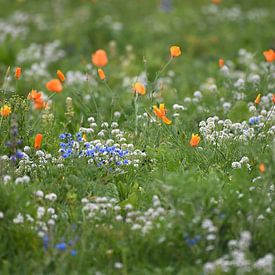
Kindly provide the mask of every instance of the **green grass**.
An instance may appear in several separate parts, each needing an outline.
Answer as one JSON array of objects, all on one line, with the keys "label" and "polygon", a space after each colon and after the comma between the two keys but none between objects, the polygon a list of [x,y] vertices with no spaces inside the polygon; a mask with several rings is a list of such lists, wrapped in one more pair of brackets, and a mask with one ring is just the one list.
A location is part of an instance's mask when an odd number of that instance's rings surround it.
[{"label": "green grass", "polygon": [[[274,64],[265,62],[262,52],[274,47],[274,2],[269,0],[232,0],[224,1],[218,6],[211,5],[209,0],[173,1],[173,9],[168,14],[159,10],[157,1],[140,0],[72,1],[10,1],[0,0],[0,25],[3,30],[0,34],[0,106],[9,105],[13,111],[9,116],[0,118],[0,218],[0,274],[206,274],[206,263],[216,263],[210,274],[225,274],[226,269],[217,265],[217,260],[227,255],[231,265],[227,273],[264,274],[274,272],[274,261],[264,260],[264,269],[256,269],[255,262],[269,254],[274,254],[274,180],[275,150],[274,135],[275,107],[271,100],[274,93]],[[113,172],[117,165],[109,164],[98,167],[97,163],[88,163],[88,158],[71,157],[60,160],[60,134],[67,132],[75,135],[81,127],[89,128],[88,117],[93,117],[98,126],[92,126],[95,132],[86,134],[87,141],[115,139],[119,144],[132,144],[138,151],[137,156],[130,157],[136,165],[125,166],[124,173]],[[209,133],[203,131],[201,122],[215,116],[220,117],[215,121],[216,132],[224,128],[216,121],[229,119],[234,123],[246,122],[253,133],[246,141],[242,139],[244,132],[233,127],[229,139],[216,138],[210,139]],[[91,65],[91,55],[99,48],[107,50],[109,62],[105,69],[107,84],[99,80],[95,67]],[[49,110],[35,110],[27,97],[32,88],[41,91],[53,101]],[[44,85],[54,76],[59,68],[67,75],[62,93],[53,95]],[[168,118],[172,120],[172,125],[167,125],[155,117],[152,106],[165,102]],[[142,73],[147,79],[147,94],[135,99],[132,89],[133,82],[142,80]],[[171,45],[180,45],[183,55],[173,59],[155,82],[156,76],[169,61],[169,49]],[[22,55],[26,60],[17,59],[33,43],[51,53],[36,58],[34,53]],[[25,146],[31,147],[26,151],[31,162],[5,160],[3,156],[11,157],[17,150],[23,151]],[[39,158],[33,144],[36,133],[43,133],[41,151],[52,156]],[[189,143],[192,133],[201,135],[199,147],[191,147]],[[226,76],[218,66],[218,58],[223,58],[230,71]],[[117,122],[124,140],[112,133],[111,122]],[[249,160],[239,169],[234,169],[231,164],[238,161],[247,156]],[[15,66],[23,67],[20,80],[13,79]],[[82,79],[72,84],[69,71],[80,74]],[[261,127],[247,123],[251,117],[259,117]],[[42,208],[54,208],[55,213],[36,214]],[[46,200],[45,194],[56,193],[56,201]],[[49,49],[49,44],[56,40],[61,43],[53,50]],[[11,28],[13,33],[23,30],[16,38],[6,34]],[[262,96],[262,102],[257,106],[254,101],[259,92]],[[240,77],[246,80],[242,88],[235,84]],[[172,109],[174,104],[184,105],[185,110]],[[19,213],[23,215],[23,223],[15,223]],[[31,67],[35,64],[46,63],[44,68]],[[261,174],[259,166],[263,162],[266,170]],[[35,194],[40,190],[44,192],[44,199]],[[202,91],[196,102],[194,91]],[[230,248],[233,239],[237,242],[235,249]],[[66,249],[55,247],[66,242]],[[256,74],[260,81],[250,81]],[[103,137],[98,136],[102,129],[106,130]],[[95,203],[89,211],[87,202]],[[72,107],[68,103],[67,96],[72,98]],[[121,112],[121,117],[115,117],[114,112]],[[109,128],[100,125],[108,121]],[[57,57],[61,49],[65,55]],[[246,267],[238,266],[237,259]],[[228,111],[224,106],[224,102],[229,104]],[[240,253],[234,260],[234,253]],[[12,132],[15,127],[19,133]],[[251,240],[245,239],[250,234]]]}]

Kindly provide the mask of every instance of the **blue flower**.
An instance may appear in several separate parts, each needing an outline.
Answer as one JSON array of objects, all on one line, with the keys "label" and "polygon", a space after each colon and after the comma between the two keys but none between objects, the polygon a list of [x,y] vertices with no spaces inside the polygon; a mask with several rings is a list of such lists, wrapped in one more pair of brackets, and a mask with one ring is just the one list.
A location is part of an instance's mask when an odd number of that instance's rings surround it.
[{"label": "blue flower", "polygon": [[67,247],[66,243],[65,242],[61,242],[61,243],[56,244],[55,248],[56,246],[56,249],[63,251],[65,251]]},{"label": "blue flower", "polygon": [[77,255],[77,251],[73,249],[72,251],[71,249],[71,256],[76,256]]}]

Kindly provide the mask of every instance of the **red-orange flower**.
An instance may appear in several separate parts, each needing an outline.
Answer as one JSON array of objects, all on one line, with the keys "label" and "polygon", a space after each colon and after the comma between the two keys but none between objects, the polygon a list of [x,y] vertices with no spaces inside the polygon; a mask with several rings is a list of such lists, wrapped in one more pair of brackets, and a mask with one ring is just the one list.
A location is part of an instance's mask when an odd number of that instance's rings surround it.
[{"label": "red-orange flower", "polygon": [[262,94],[258,94],[254,102],[256,103],[254,104],[259,104],[260,103],[261,95]]},{"label": "red-orange flower", "polygon": [[39,133],[35,136],[35,138],[34,145],[35,149],[40,149],[41,148],[42,138],[43,140],[43,135]]},{"label": "red-orange flower", "polygon": [[153,107],[153,110],[156,116],[160,118],[164,123],[169,125],[170,124],[173,122],[166,117],[167,109],[166,111],[165,106],[164,104],[160,104],[158,108],[155,104]]},{"label": "red-orange flower", "polygon": [[146,90],[145,86],[141,83],[140,82],[136,82],[133,86],[133,88],[134,92],[140,94],[140,95],[144,95],[146,94]]},{"label": "red-orange flower", "polygon": [[57,76],[61,82],[64,82],[66,78],[65,77],[65,76],[61,70],[57,70]]},{"label": "red-orange flower", "polygon": [[273,94],[272,97],[272,101],[275,105],[275,94]]},{"label": "red-orange flower", "polygon": [[98,50],[93,54],[92,53],[91,59],[93,64],[98,67],[102,67],[106,66],[108,62],[108,58],[105,50],[100,49]]},{"label": "red-orange flower", "polygon": [[9,105],[4,105],[4,106],[0,108],[0,115],[4,117],[6,117],[10,115],[11,111],[11,107],[7,106]]},{"label": "red-orange flower", "polygon": [[98,72],[99,77],[101,80],[105,80],[106,78],[104,71],[100,68],[99,67]]},{"label": "red-orange flower", "polygon": [[63,88],[61,81],[58,79],[54,79],[50,80],[50,81],[46,83],[46,87],[49,91],[58,93],[62,92]]},{"label": "red-orange flower", "polygon": [[225,64],[224,60],[221,58],[219,60],[219,67],[222,68]]},{"label": "red-orange flower", "polygon": [[33,102],[35,110],[36,109],[45,109],[47,107],[47,103],[43,100],[42,95],[42,93],[40,92],[35,91],[37,90],[31,89],[33,90],[29,93],[27,98],[31,100]]},{"label": "red-orange flower", "polygon": [[259,165],[259,171],[262,173],[266,172],[265,171],[265,165],[266,164],[262,163]]},{"label": "red-orange flower", "polygon": [[192,147],[195,147],[199,145],[201,139],[199,135],[197,134],[192,134],[192,138],[191,136],[190,142],[189,142]]},{"label": "red-orange flower", "polygon": [[179,46],[171,46],[170,49],[170,54],[172,58],[177,57],[181,55],[181,50]]},{"label": "red-orange flower", "polygon": [[263,52],[263,54],[267,62],[271,62],[275,61],[275,51],[273,49],[269,49],[269,50]]},{"label": "red-orange flower", "polygon": [[221,3],[223,1],[221,0],[211,0],[212,3],[217,5]]},{"label": "red-orange flower", "polygon": [[20,78],[21,74],[22,71],[20,67],[16,67],[15,72],[15,76],[14,74],[15,79],[19,80],[18,79]]}]

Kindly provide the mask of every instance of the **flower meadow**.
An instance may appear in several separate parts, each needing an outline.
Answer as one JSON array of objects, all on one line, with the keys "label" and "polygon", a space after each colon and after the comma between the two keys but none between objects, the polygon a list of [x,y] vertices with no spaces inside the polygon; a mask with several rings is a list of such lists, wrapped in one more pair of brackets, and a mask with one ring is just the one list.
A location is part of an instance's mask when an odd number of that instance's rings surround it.
[{"label": "flower meadow", "polygon": [[147,1],[97,0],[11,1],[0,0],[0,270],[0,274],[201,274],[275,274],[274,208],[275,176],[275,67],[274,0],[199,0],[187,1],[173,0]]}]

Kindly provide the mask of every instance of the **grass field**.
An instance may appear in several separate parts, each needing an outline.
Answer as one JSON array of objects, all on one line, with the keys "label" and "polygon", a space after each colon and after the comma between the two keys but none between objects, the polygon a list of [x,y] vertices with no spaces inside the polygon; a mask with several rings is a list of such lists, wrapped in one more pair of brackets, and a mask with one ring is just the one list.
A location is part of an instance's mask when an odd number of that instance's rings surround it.
[{"label": "grass field", "polygon": [[275,224],[274,212],[275,146],[275,46],[275,2],[270,0],[127,0],[49,0],[45,1],[25,0],[0,0],[0,258],[0,274],[187,274],[274,274]]}]

